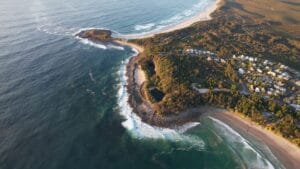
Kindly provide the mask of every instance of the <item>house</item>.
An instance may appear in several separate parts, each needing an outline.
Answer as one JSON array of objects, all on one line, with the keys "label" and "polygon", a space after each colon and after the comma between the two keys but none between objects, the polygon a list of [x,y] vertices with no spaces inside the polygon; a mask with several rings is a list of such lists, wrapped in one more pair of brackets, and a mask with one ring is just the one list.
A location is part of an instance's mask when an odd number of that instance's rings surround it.
[{"label": "house", "polygon": [[191,49],[186,49],[187,54],[188,53],[191,53]]},{"label": "house", "polygon": [[276,69],[275,72],[280,73],[282,73],[280,69]]},{"label": "house", "polygon": [[286,93],[287,89],[283,87],[281,87],[280,90],[282,93]]},{"label": "house", "polygon": [[289,80],[289,77],[283,77],[284,80]]},{"label": "house", "polygon": [[270,71],[266,74],[272,75],[270,76],[276,77],[276,73],[272,71]]},{"label": "house", "polygon": [[269,90],[268,92],[267,90],[267,95],[272,95],[273,93],[273,92]]},{"label": "house", "polygon": [[257,72],[262,73],[262,70],[258,68],[257,71]]},{"label": "house", "polygon": [[275,90],[276,89],[280,89],[280,86],[279,86],[275,84],[274,85]]},{"label": "house", "polygon": [[281,74],[283,77],[289,77],[289,74],[286,72],[285,72]]},{"label": "house", "polygon": [[298,111],[300,110],[300,105],[294,104],[289,104]]},{"label": "house", "polygon": [[239,74],[243,75],[245,72],[245,70],[241,68],[240,67],[238,71],[239,73]]},{"label": "house", "polygon": [[300,80],[299,80],[294,83],[299,87],[300,87]]},{"label": "house", "polygon": [[268,64],[271,66],[273,66],[273,62],[269,61],[268,60]]},{"label": "house", "polygon": [[276,84],[280,86],[281,86],[281,87],[285,85],[282,81],[280,81]]},{"label": "house", "polygon": [[287,69],[288,67],[284,65],[281,64],[280,67],[282,69]]},{"label": "house", "polygon": [[261,89],[260,91],[260,88],[256,87],[255,90],[256,93],[260,93]]},{"label": "house", "polygon": [[249,90],[253,91],[254,90],[254,86],[252,85],[250,85],[249,88]]},{"label": "house", "polygon": [[214,58],[214,61],[219,62],[221,61],[217,58]]},{"label": "house", "polygon": [[245,60],[245,56],[243,55],[242,55],[239,57],[243,60]]}]

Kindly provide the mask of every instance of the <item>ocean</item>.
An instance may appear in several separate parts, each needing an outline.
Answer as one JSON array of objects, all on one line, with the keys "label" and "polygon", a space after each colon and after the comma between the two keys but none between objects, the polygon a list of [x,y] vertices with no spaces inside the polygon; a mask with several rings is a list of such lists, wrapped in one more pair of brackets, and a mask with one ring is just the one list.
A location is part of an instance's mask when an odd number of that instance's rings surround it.
[{"label": "ocean", "polygon": [[211,117],[204,117],[195,123],[191,123],[172,129],[154,127],[144,123],[133,113],[127,102],[128,95],[126,88],[125,66],[129,58],[138,53],[129,47],[113,46],[106,46],[88,41],[75,38],[74,34],[81,30],[93,28],[103,28],[113,30],[114,36],[141,35],[153,32],[158,32],[194,16],[214,4],[215,0],[188,0],[182,1],[158,0],[87,0],[83,1],[75,0],[1,0],[0,5],[0,169],[7,169],[155,169],[192,169],[207,168],[211,169],[256,168],[280,168],[280,164],[268,148],[253,138],[248,138],[234,130],[224,123]]}]

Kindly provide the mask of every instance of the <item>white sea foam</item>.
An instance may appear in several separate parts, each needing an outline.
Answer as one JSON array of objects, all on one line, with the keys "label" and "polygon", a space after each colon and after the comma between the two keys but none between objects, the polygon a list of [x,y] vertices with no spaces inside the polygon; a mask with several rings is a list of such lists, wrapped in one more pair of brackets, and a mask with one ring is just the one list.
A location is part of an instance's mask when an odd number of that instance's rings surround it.
[{"label": "white sea foam", "polygon": [[168,24],[175,24],[185,19],[198,13],[199,13],[199,11],[205,12],[207,11],[203,11],[210,6],[212,1],[202,0],[197,3],[198,4],[193,5],[191,9],[184,10],[183,12],[179,13],[172,17],[166,20],[161,21],[159,24],[160,25],[168,26]]},{"label": "white sea foam", "polygon": [[137,56],[139,53],[139,51],[137,49],[133,48],[130,49],[134,52],[133,56]]},{"label": "white sea foam", "polygon": [[214,125],[218,131],[218,135],[219,134],[224,137],[224,138],[229,144],[241,157],[246,164],[247,168],[251,168],[256,169],[256,168],[263,169],[274,169],[274,167],[269,160],[264,157],[256,150],[252,147],[250,142],[244,138],[237,132],[226,124],[219,120],[212,117],[208,117],[214,122]]},{"label": "white sea foam", "polygon": [[189,122],[191,123],[187,123],[181,126],[173,128],[175,129],[180,133],[184,133],[189,130],[195,127],[200,125],[200,122]]},{"label": "white sea foam", "polygon": [[89,72],[89,76],[92,81],[95,82],[97,81],[95,80],[92,72],[91,73],[91,69]]},{"label": "white sea foam", "polygon": [[196,16],[200,11],[203,16],[199,16],[199,20],[206,20],[210,19],[209,13],[213,10],[211,9],[215,7],[215,1],[209,0],[202,0],[197,3],[197,4],[193,5],[190,9],[185,10],[167,19],[161,21],[157,23],[151,23],[143,25],[137,25],[135,26],[135,30],[144,30],[144,32],[124,35],[117,33],[117,37],[128,39],[135,39],[147,37],[152,36],[152,35],[157,33],[168,32],[169,30],[173,30],[172,28],[178,24],[185,21],[190,18]]},{"label": "white sea foam", "polygon": [[156,25],[153,23],[148,23],[150,24],[141,25],[137,25],[135,26],[135,30],[139,31],[140,30],[149,30]]},{"label": "white sea foam", "polygon": [[81,43],[92,46],[97,48],[104,49],[104,50],[108,48],[108,47],[104,45],[99,43],[95,43],[87,39],[82,38],[78,37],[75,38],[78,39]]},{"label": "white sea foam", "polygon": [[[189,146],[199,150],[204,150],[205,144],[201,138],[194,136],[189,135],[183,133],[193,127],[194,127],[200,123],[190,123],[176,129],[164,128],[152,126],[146,123],[142,122],[141,118],[134,113],[132,108],[128,103],[128,95],[126,87],[127,82],[126,69],[126,65],[130,59],[123,62],[118,73],[119,77],[118,96],[118,106],[120,114],[126,119],[122,124],[133,137],[139,139],[165,139],[167,140],[185,144],[188,144]],[[138,54],[137,50],[133,49],[136,55]]]},{"label": "white sea foam", "polygon": [[123,50],[124,50],[124,47],[110,44],[106,46],[110,49]]},{"label": "white sea foam", "polygon": [[105,50],[108,49],[124,50],[125,50],[124,47],[115,45],[113,44],[109,44],[105,45],[100,43],[101,42],[97,43],[87,39],[81,38],[77,36],[76,35],[76,39],[77,39],[82,43],[86,45],[92,46],[98,48]]}]

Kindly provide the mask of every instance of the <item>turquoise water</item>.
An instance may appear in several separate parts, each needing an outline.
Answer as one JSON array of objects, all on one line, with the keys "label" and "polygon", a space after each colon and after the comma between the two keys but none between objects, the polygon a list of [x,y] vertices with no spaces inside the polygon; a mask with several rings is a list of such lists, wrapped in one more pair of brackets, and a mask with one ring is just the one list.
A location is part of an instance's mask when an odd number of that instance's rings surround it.
[{"label": "turquoise water", "polygon": [[173,169],[214,168],[278,168],[278,164],[267,147],[258,142],[247,140],[235,131],[221,122],[210,118],[204,118],[197,123],[190,124],[174,129],[168,129],[153,127],[143,123],[135,115],[127,104],[127,94],[124,87],[126,83],[124,66],[129,57],[134,55],[135,51],[127,47],[105,46],[77,39],[72,35],[82,29],[93,28],[106,28],[112,30],[118,35],[141,34],[153,31],[158,31],[189,18],[213,4],[214,0],[188,0],[182,1],[158,0],[88,0],[84,1],[74,0],[11,0],[1,0],[0,6],[0,169],[7,169],[116,169],[120,168],[137,169],[169,168]]}]

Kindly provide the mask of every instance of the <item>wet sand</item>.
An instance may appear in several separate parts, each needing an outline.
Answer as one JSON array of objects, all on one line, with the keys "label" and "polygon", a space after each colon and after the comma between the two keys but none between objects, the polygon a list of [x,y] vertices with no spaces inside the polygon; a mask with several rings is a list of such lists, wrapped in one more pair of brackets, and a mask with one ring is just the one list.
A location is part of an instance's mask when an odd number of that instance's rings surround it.
[{"label": "wet sand", "polygon": [[264,143],[270,148],[272,152],[281,163],[288,169],[299,169],[300,163],[300,149],[295,145],[291,143],[287,140],[271,131],[266,129],[244,117],[240,114],[221,109],[213,108],[207,109],[207,115],[211,116],[218,119],[222,121],[240,133],[248,135],[255,138]]}]

